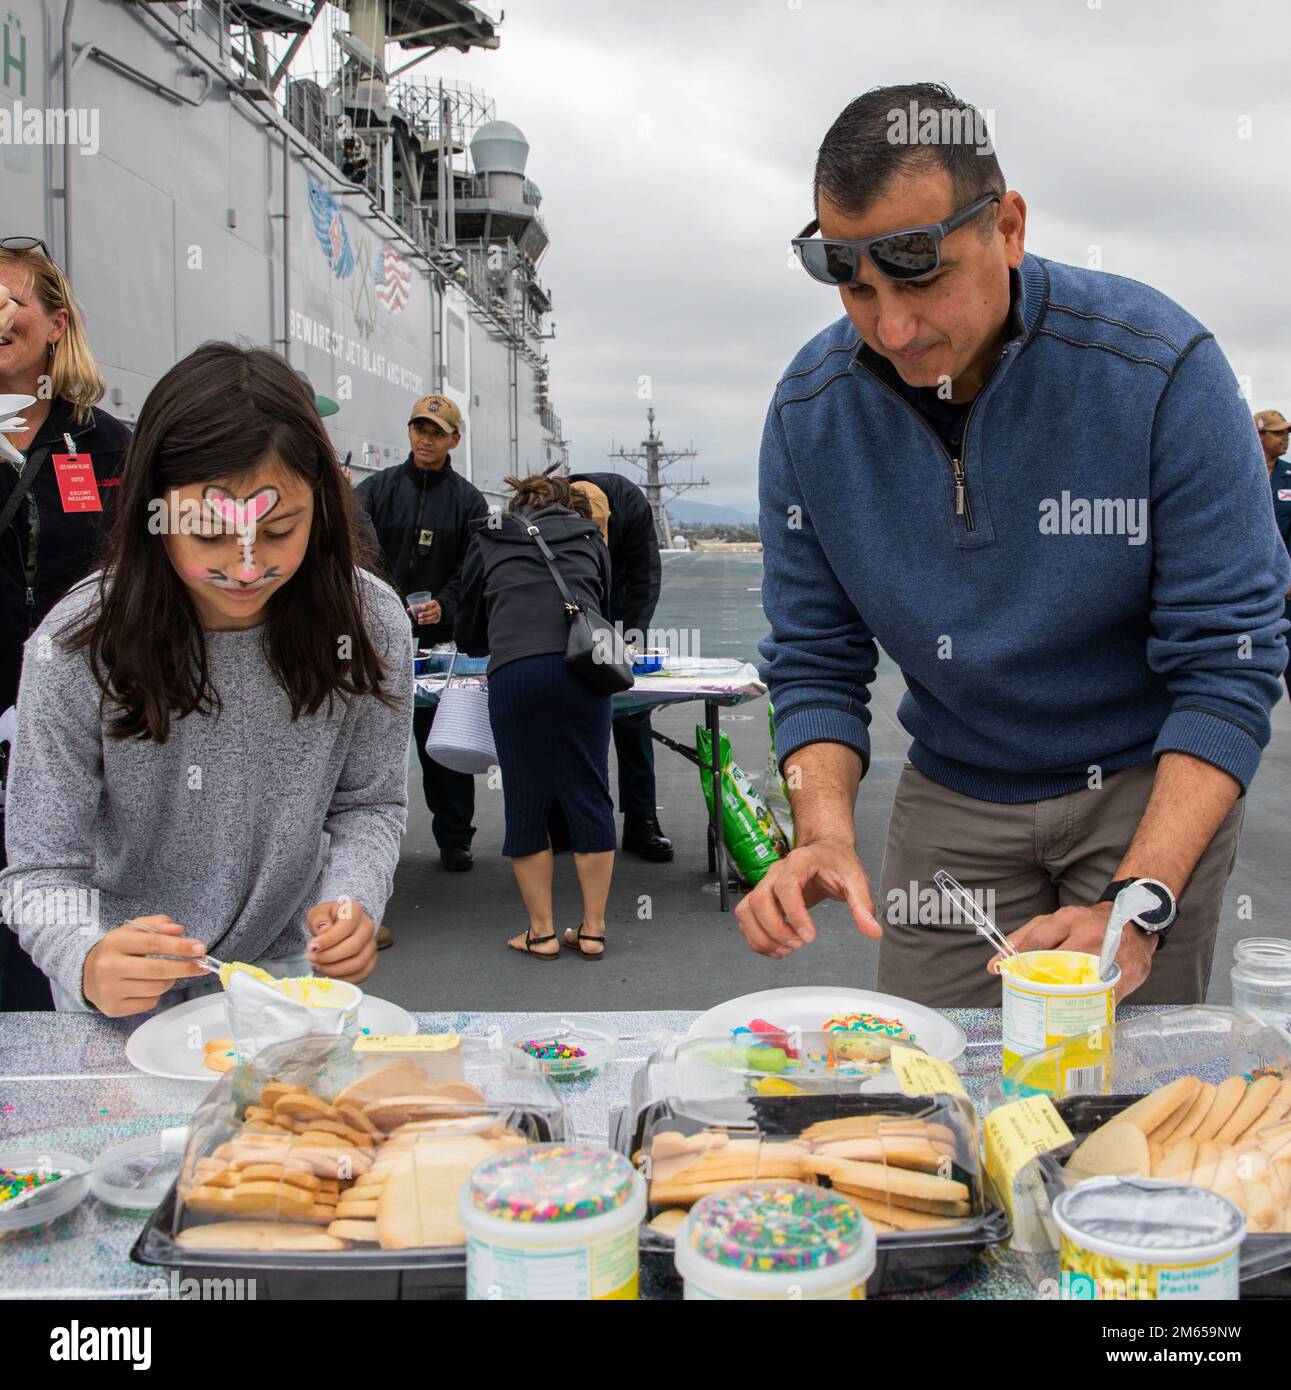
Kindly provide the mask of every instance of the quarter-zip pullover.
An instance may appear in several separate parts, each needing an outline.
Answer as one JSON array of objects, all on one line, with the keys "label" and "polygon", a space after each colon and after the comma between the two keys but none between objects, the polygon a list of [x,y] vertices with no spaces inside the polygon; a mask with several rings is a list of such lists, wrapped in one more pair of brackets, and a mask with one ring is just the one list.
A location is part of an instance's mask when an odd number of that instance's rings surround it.
[{"label": "quarter-zip pullover", "polygon": [[774,707],[780,759],[811,742],[840,741],[869,761],[870,688],[880,643],[904,673],[907,689],[899,710],[915,767],[942,784],[984,801],[1021,802],[1061,795],[1087,784],[1096,766],[1105,774],[1174,751],[1193,754],[1248,785],[1266,743],[1286,655],[1283,601],[1291,570],[1269,506],[1268,478],[1246,402],[1211,332],[1164,295],[1132,280],[1027,257],[1013,277],[1015,318],[997,364],[966,414],[958,458],[875,363],[845,317],[803,347],[776,388],[763,433],[760,474],[765,606],[771,630],[760,646]]}]

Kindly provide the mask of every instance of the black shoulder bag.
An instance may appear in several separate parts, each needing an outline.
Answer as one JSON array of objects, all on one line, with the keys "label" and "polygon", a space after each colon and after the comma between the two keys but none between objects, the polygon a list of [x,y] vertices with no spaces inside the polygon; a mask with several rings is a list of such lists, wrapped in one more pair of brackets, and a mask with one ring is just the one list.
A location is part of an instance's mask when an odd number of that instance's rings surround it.
[{"label": "black shoulder bag", "polygon": [[526,529],[536,542],[562,595],[568,632],[565,661],[590,688],[599,694],[611,696],[632,687],[634,680],[621,632],[599,613],[574,599],[560,573],[554,556],[537,526],[529,524]]},{"label": "black shoulder bag", "polygon": [[19,506],[28,493],[38,474],[52,451],[50,444],[45,444],[31,450],[28,454],[23,468],[17,476],[9,497],[0,513],[0,536],[6,532]]}]

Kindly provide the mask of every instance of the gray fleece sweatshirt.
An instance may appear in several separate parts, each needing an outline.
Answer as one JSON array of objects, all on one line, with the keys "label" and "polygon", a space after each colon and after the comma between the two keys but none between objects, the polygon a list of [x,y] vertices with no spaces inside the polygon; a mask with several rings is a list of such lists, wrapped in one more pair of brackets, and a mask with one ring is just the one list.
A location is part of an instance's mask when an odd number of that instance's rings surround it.
[{"label": "gray fleece sweatshirt", "polygon": [[[358,571],[367,631],[388,672],[387,689],[408,696],[396,710],[369,696],[292,720],[288,696],[272,675],[261,649],[262,629],[206,632],[212,679],[224,705],[218,716],[191,715],[173,722],[169,741],[112,739],[99,720],[100,693],[85,652],[66,653],[56,634],[91,606],[98,584],[89,582],[56,604],[26,645],[6,806],[7,867],[0,874],[0,905],[38,967],[52,980],[60,1007],[87,1007],[80,990],[84,958],[102,934],[139,915],[167,913],[220,959],[250,961],[299,953],[308,942],[305,914],[316,903],[351,897],[379,923],[393,882],[407,809],[407,751],[412,715],[412,661],[407,614],[393,590],[369,573]],[[172,991],[164,1005],[185,997]]]}]

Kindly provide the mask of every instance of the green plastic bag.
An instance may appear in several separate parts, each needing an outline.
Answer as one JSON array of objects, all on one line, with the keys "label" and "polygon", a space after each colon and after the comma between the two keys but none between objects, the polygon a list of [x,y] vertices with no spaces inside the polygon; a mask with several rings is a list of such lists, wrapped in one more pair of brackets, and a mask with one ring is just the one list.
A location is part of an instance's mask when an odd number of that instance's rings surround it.
[{"label": "green plastic bag", "polygon": [[[772,812],[746,775],[732,760],[727,734],[721,733],[719,749],[724,838],[726,849],[740,877],[749,885],[755,885],[763,878],[772,864],[789,853],[789,845]],[[711,735],[701,724],[696,727],[696,751],[699,757],[701,782],[710,817],[713,813],[712,764]]]}]

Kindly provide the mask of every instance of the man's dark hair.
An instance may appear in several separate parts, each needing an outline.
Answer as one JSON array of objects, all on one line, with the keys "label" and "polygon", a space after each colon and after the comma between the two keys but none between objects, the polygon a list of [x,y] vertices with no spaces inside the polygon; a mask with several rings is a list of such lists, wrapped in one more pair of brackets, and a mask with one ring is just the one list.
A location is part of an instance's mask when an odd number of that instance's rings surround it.
[{"label": "man's dark hair", "polygon": [[834,121],[818,150],[812,193],[817,210],[822,192],[841,212],[859,216],[898,176],[944,169],[950,174],[955,212],[989,191],[1003,194],[1007,188],[981,114],[940,83],[918,83],[874,88],[852,101]]}]

